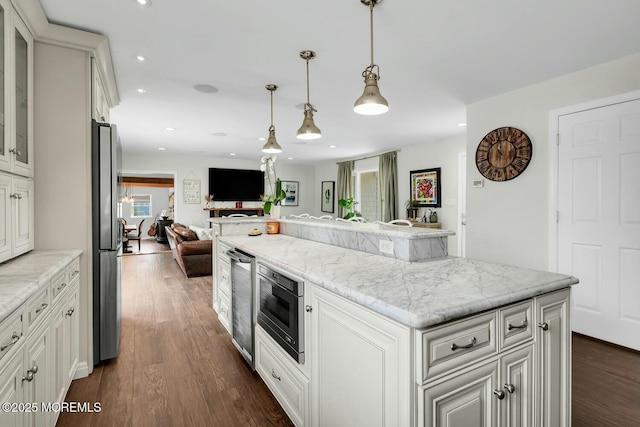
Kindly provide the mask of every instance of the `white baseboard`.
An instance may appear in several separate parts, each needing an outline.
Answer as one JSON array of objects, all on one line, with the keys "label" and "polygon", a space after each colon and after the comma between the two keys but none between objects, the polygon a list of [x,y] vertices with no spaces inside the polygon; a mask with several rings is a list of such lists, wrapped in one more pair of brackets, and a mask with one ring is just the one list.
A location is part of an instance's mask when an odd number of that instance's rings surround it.
[{"label": "white baseboard", "polygon": [[73,377],[74,381],[75,379],[86,378],[90,373],[89,367],[86,362],[80,362],[77,367],[74,375]]}]

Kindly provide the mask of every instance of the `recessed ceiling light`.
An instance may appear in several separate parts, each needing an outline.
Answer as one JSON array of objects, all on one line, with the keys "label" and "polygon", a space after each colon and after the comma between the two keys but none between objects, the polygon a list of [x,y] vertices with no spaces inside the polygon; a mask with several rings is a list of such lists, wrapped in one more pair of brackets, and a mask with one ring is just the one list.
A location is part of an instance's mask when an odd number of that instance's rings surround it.
[{"label": "recessed ceiling light", "polygon": [[227,136],[227,134],[223,132],[215,132],[217,133],[213,133],[212,135],[218,137],[222,137]]},{"label": "recessed ceiling light", "polygon": [[141,62],[145,61],[146,59],[146,57],[142,55],[136,55],[136,59]]},{"label": "recessed ceiling light", "polygon": [[286,158],[289,160],[293,160],[295,158],[291,157]]},{"label": "recessed ceiling light", "polygon": [[203,93],[214,93],[219,92],[217,88],[211,85],[207,84],[197,84],[193,86],[195,90],[196,90]]},{"label": "recessed ceiling light", "polygon": [[146,90],[142,88],[139,88],[135,90],[137,91],[137,92],[141,94],[146,93]]},{"label": "recessed ceiling light", "polygon": [[335,145],[330,145],[329,148],[333,148],[331,149],[338,147]]},{"label": "recessed ceiling light", "polygon": [[177,128],[170,127],[166,127],[165,130],[168,131],[175,131],[176,129]]},{"label": "recessed ceiling light", "polygon": [[141,5],[146,6],[150,6],[151,4],[151,0],[135,0]]},{"label": "recessed ceiling light", "polygon": [[267,139],[263,137],[258,137],[257,140],[260,141],[264,141]]},{"label": "recessed ceiling light", "polygon": [[167,149],[163,147],[159,147],[158,150],[163,151],[165,151]]},{"label": "recessed ceiling light", "polygon": [[230,153],[230,156],[236,156],[236,153]]},{"label": "recessed ceiling light", "polygon": [[466,127],[467,124],[463,122],[464,123],[458,123],[457,126],[460,127]]}]

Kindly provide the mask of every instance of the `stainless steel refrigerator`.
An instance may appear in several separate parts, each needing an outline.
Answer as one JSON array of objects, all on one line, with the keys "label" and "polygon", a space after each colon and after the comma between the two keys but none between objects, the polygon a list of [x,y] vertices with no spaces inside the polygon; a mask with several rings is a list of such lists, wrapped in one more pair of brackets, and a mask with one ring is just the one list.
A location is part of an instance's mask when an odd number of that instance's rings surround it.
[{"label": "stainless steel refrigerator", "polygon": [[94,365],[118,356],[121,322],[121,267],[122,245],[122,228],[118,213],[121,183],[121,150],[115,125],[92,121],[92,200],[93,280],[93,321]]}]

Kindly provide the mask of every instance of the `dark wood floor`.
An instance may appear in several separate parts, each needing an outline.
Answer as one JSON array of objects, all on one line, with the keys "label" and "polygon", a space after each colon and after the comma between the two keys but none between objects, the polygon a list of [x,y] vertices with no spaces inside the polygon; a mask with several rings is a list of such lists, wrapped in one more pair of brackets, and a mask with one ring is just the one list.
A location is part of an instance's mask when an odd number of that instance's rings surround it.
[{"label": "dark wood floor", "polygon": [[[290,421],[257,375],[251,373],[231,343],[228,333],[223,329],[211,307],[211,277],[186,279],[169,253],[153,255],[124,257],[123,262],[123,291],[121,352],[118,359],[99,367],[87,378],[74,381],[67,396],[67,402],[101,402],[101,413],[62,413],[57,423],[59,427],[74,426],[209,426],[220,427],[251,426],[292,426]],[[575,334],[573,340],[573,388],[572,427],[623,427],[640,426],[640,353]]]},{"label": "dark wood floor", "polygon": [[155,255],[123,257],[121,350],[118,358],[95,369],[91,376],[73,382],[67,396],[67,402],[100,402],[102,409],[101,413],[62,413],[56,426],[135,426],[291,426],[292,424],[257,374],[252,374],[231,342],[230,337],[218,321],[212,307],[211,276],[186,279],[169,253]]},{"label": "dark wood floor", "polygon": [[572,427],[635,427],[640,426],[640,353],[574,333],[573,338],[572,379],[573,383],[572,392]]}]

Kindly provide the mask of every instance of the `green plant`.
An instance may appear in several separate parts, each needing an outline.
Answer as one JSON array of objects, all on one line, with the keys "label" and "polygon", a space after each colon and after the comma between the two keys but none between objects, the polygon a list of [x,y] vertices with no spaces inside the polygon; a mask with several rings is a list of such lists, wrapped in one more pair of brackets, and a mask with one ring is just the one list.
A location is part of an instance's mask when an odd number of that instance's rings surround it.
[{"label": "green plant", "polygon": [[284,190],[282,190],[281,179],[276,179],[275,189],[274,194],[270,194],[264,195],[262,199],[263,203],[264,213],[269,214],[273,205],[280,205],[282,201],[286,198],[286,194]]},{"label": "green plant", "polygon": [[353,197],[350,197],[346,199],[339,199],[338,203],[340,207],[341,207],[347,211],[347,213],[343,218],[343,219],[347,219],[351,218],[355,216],[355,204],[358,203],[354,201]]}]

